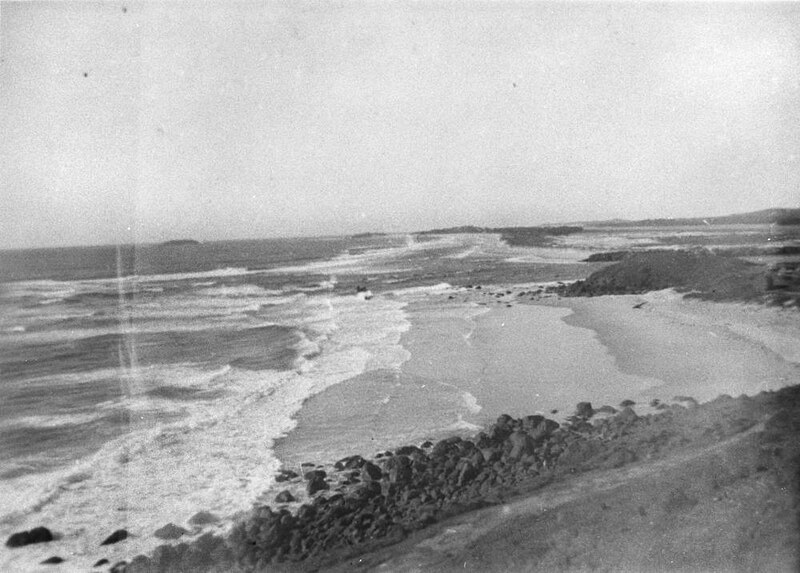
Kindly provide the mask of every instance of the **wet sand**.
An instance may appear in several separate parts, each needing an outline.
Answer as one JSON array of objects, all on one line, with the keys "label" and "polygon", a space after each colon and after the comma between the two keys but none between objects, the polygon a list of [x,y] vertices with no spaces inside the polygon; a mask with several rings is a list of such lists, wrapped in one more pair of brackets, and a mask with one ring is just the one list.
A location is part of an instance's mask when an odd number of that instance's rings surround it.
[{"label": "wet sand", "polygon": [[399,444],[416,443],[455,434],[469,435],[505,413],[516,417],[539,412],[560,421],[573,414],[577,401],[616,407],[624,400],[634,400],[640,413],[655,411],[649,405],[654,399],[667,404],[687,395],[702,403],[723,394],[750,395],[800,382],[800,321],[791,320],[795,312],[752,305],[703,302],[683,299],[672,291],[588,298],[547,298],[521,303],[476,306],[493,292],[515,292],[505,297],[512,301],[523,286],[501,287],[479,291],[451,290],[418,298],[405,309],[412,326],[399,341],[410,357],[396,370],[372,370],[336,385],[309,399],[297,416],[297,427],[276,444],[276,453],[286,467],[298,467],[303,462],[328,463],[355,453],[367,456]]},{"label": "wet sand", "polygon": [[[596,333],[597,338],[613,355],[620,370],[633,375],[650,375],[662,383],[639,395],[642,400],[657,398],[663,401],[670,400],[677,395],[690,396],[701,402],[710,400],[722,394],[737,396],[743,394],[752,395],[765,390],[773,390],[800,382],[800,325],[795,312],[739,303],[712,303],[682,298],[671,291],[661,291],[642,295],[606,296],[587,299],[583,298],[561,299],[556,303],[569,309],[574,313],[564,319],[569,324],[590,329]],[[643,302],[643,307],[633,308]]]}]

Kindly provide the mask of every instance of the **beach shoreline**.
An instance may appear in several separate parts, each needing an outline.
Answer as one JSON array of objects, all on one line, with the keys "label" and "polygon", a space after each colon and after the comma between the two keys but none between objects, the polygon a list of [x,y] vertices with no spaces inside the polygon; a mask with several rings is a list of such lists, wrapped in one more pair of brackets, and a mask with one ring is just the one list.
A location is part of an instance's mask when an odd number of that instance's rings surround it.
[{"label": "beach shoreline", "polygon": [[[521,359],[527,356],[518,348],[508,348],[514,340],[536,345],[539,340],[532,336],[541,323],[530,324],[537,314],[550,314],[568,330],[573,339],[576,328],[583,331],[588,341],[604,350],[608,361],[617,368],[625,380],[641,382],[644,371],[651,375],[650,384],[637,393],[632,386],[618,388],[616,397],[624,396],[637,404],[633,406],[638,420],[659,419],[674,412],[699,412],[704,408],[714,409],[715,398],[724,394],[758,396],[756,402],[769,401],[780,386],[790,386],[798,380],[798,366],[790,340],[800,340],[800,331],[787,314],[795,311],[735,303],[716,303],[684,299],[673,291],[659,291],[642,295],[624,295],[577,299],[529,293],[537,291],[533,284],[520,285],[484,286],[480,289],[455,287],[432,294],[409,309],[412,327],[402,336],[403,344],[410,356],[401,366],[407,376],[413,375],[421,379],[446,376],[446,363],[458,364],[458,358],[468,352],[485,372],[488,352],[494,349],[496,362],[505,365],[493,372],[515,373],[531,364],[509,364],[509,352]],[[306,495],[308,481],[300,475],[282,484],[296,495],[297,501],[291,504],[276,505],[265,496],[258,502],[297,511],[301,503],[317,505],[320,500],[340,492],[347,497],[362,483],[363,467],[354,464],[348,472],[335,471],[330,454],[326,459],[309,459],[303,471],[324,471],[327,487],[313,495]],[[675,385],[675,379],[707,368],[707,355],[727,351],[752,365],[767,364],[774,375],[763,388],[763,380],[745,384],[752,370],[740,379],[728,379],[728,386],[720,385],[718,378],[705,386],[684,387]],[[574,386],[565,393],[571,407],[561,407],[556,414],[538,411],[561,424],[564,432],[573,432],[575,405],[578,400],[591,401],[595,410],[592,423],[598,427],[615,423],[621,414],[620,400],[595,400],[597,395]],[[471,511],[506,498],[529,495],[506,487],[498,499],[497,493],[480,493],[472,505],[454,501],[460,509],[447,509],[447,502],[429,517],[438,524],[454,519],[468,522],[479,515]],[[422,437],[420,433],[412,441],[399,439],[390,447],[385,443],[369,452],[362,448],[349,448],[344,441],[341,447],[351,456],[363,459],[380,468],[386,481],[391,470],[386,464],[393,457],[376,451],[383,448],[404,450],[396,444],[405,443],[417,453]],[[697,351],[693,354],[684,352],[684,369],[676,373],[666,368],[674,354],[644,353],[640,349],[658,347],[663,334]],[[377,547],[365,546],[360,554],[363,563],[373,563],[379,554],[395,560],[402,547],[380,549],[403,539],[404,534],[399,537],[376,537]],[[333,550],[311,560],[296,563],[280,560],[280,567],[303,570],[334,567],[342,555]],[[537,454],[532,451],[530,461],[536,475],[520,476],[521,487],[542,487],[554,479],[548,468],[534,465]],[[436,319],[428,322],[423,333],[419,321],[412,318],[415,312],[431,317],[431,307],[441,310]],[[140,559],[131,563],[130,571],[164,570]],[[530,400],[519,400],[519,409],[512,416],[537,413]],[[331,386],[326,392],[341,391],[349,383],[355,386],[350,390],[358,392],[358,379]],[[443,330],[449,332],[449,346],[432,345],[430,341],[440,336]],[[502,399],[494,406],[488,407],[488,401],[473,393],[481,410],[502,408]],[[448,432],[466,443],[470,441],[470,431],[465,427],[461,432]],[[460,321],[446,311],[448,305],[459,305]],[[493,418],[493,412],[476,415],[472,423]],[[697,346],[698,337],[711,340],[712,348]],[[525,387],[509,388],[509,396],[518,395]],[[732,401],[736,404],[753,402],[743,397]],[[464,307],[475,309],[474,313],[464,315]],[[722,324],[726,332],[719,331],[721,317],[726,317]],[[631,344],[625,333],[637,340],[637,344]],[[471,370],[462,364],[461,376]],[[505,335],[508,345],[497,344]],[[472,441],[477,444],[479,439],[473,430]],[[727,439],[739,431],[721,436]],[[479,305],[491,298],[492,304]],[[374,379],[360,381],[371,385]],[[652,395],[664,396],[646,401]],[[643,463],[637,455],[633,457],[639,463]],[[521,426],[523,418],[514,423]],[[651,383],[654,377],[660,385]],[[432,357],[448,359],[436,361]],[[302,419],[295,430],[302,427]],[[392,535],[401,535],[398,529]],[[200,542],[183,546],[192,547]],[[163,551],[157,555],[165,558]]]},{"label": "beach shoreline", "polygon": [[[294,514],[306,504],[314,505],[338,491],[345,496],[363,481],[363,466],[350,467],[347,474],[335,470],[335,461],[356,456],[379,467],[384,480],[389,479],[388,454],[402,444],[418,449],[426,441],[432,445],[451,438],[477,444],[480,429],[489,429],[498,417],[508,413],[520,428],[526,416],[542,416],[571,433],[578,400],[592,404],[592,424],[613,424],[628,403],[634,403],[635,416],[646,417],[710,402],[720,396],[755,396],[800,382],[800,326],[795,322],[796,310],[739,302],[714,302],[688,298],[670,289],[639,294],[563,297],[550,291],[564,282],[544,282],[455,285],[377,293],[399,309],[405,326],[372,348],[362,373],[331,385],[307,399],[294,417],[292,429],[275,443],[275,455],[284,470],[293,470],[297,476],[275,483],[251,502],[256,507],[272,506]],[[419,527],[469,513],[502,497],[525,495],[504,484],[500,490],[483,491],[477,497],[459,501],[448,494],[426,519],[399,523],[394,533],[380,532],[374,542],[379,546],[395,542]],[[553,481],[544,451],[533,452],[520,476],[512,471],[514,488],[532,478],[537,488]],[[197,528],[167,546],[193,549],[230,535],[215,526]],[[304,474],[324,472],[322,492],[310,492]],[[31,547],[29,557],[38,561],[57,547],[58,543]],[[125,558],[124,542],[98,554]],[[503,481],[507,477],[505,466],[486,470]],[[144,561],[132,562],[130,570],[161,570],[165,568],[137,569]],[[292,501],[274,499],[285,490],[291,494]],[[246,511],[235,520],[240,524],[253,516]],[[365,311],[378,300],[361,300]],[[386,503],[407,505],[390,496]],[[536,476],[525,474],[532,466]],[[65,562],[60,570],[72,570]]]}]

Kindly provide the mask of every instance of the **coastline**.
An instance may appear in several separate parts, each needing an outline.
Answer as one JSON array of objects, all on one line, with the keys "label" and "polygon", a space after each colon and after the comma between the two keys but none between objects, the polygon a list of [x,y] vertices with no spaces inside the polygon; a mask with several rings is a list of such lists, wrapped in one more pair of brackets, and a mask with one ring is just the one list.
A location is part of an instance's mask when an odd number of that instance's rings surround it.
[{"label": "coastline", "polygon": [[[450,385],[449,378],[468,378],[479,370],[483,376],[506,381],[481,393],[482,378],[474,379],[475,388],[457,388],[451,399],[469,392],[475,399],[471,413],[466,404],[456,405],[451,412],[457,418],[461,406],[464,427],[395,435],[373,427],[383,441],[373,447],[366,433],[361,448],[343,438],[340,452],[307,451],[306,462],[325,463],[330,489],[349,486],[331,470],[333,457],[358,454],[377,462],[373,456],[377,450],[397,448],[399,444],[419,444],[424,437],[442,438],[446,435],[475,436],[477,427],[497,418],[491,410],[516,405],[513,417],[542,412],[563,425],[578,400],[588,400],[597,408],[605,404],[619,409],[618,397],[633,398],[638,416],[661,412],[662,404],[653,407],[646,399],[658,395],[665,404],[679,393],[703,403],[722,394],[756,394],[762,389],[776,389],[782,375],[787,385],[797,382],[798,367],[790,340],[800,340],[800,328],[788,319],[780,321],[776,333],[769,327],[787,311],[734,303],[715,303],[684,299],[670,291],[579,299],[531,296],[531,285],[506,285],[480,289],[454,289],[429,295],[406,308],[413,326],[401,335],[401,344],[411,355],[400,367],[401,374],[418,385],[408,388],[407,403],[414,405],[415,393],[431,379]],[[553,328],[566,330],[565,339],[581,338],[606,360],[605,371],[594,362],[591,373],[599,380],[607,380],[614,369],[622,382],[614,387],[607,400],[602,397],[608,386],[595,393],[581,380],[557,393],[566,404],[554,415],[536,406],[548,403],[530,392],[530,383],[512,384],[514,377],[531,368],[531,360],[542,359],[525,351],[558,341]],[[315,400],[340,392],[342,406],[348,405],[347,390],[354,396],[382,376],[387,387],[397,384],[396,372],[380,369],[334,385],[304,404],[293,432],[302,431],[304,411]],[[704,385],[679,386],[680,376],[695,376],[697,372],[712,372],[719,351],[731,361]],[[298,494],[298,503],[282,506],[293,508],[331,494],[331,490],[305,497],[306,481],[297,477],[290,489]],[[675,370],[674,352],[658,352],[667,340],[695,351],[677,353],[686,359],[679,369]],[[754,372],[773,370],[774,375],[765,388],[745,378]],[[543,357],[563,363],[564,355],[554,355],[560,344],[555,344]],[[731,377],[739,360],[750,368],[741,378]],[[568,378],[575,378],[585,366],[560,371]],[[477,513],[456,511],[462,520],[477,519]],[[571,348],[563,351],[586,358],[585,348]],[[274,499],[262,495],[256,502],[275,506]],[[548,329],[532,317],[549,315]],[[490,495],[473,508],[500,500]],[[445,523],[448,514],[446,510],[433,521]],[[371,428],[369,423],[354,427],[356,432]],[[542,371],[551,371],[553,366],[545,361]],[[312,410],[306,412],[312,421],[317,419]],[[464,305],[472,310],[465,319]],[[459,360],[471,355],[472,363]],[[644,300],[644,308],[632,308]],[[397,420],[409,414],[405,408]],[[114,553],[125,552],[122,544]],[[602,413],[594,419],[602,423]],[[722,310],[720,304],[733,305]],[[447,311],[460,305],[455,313]]]}]

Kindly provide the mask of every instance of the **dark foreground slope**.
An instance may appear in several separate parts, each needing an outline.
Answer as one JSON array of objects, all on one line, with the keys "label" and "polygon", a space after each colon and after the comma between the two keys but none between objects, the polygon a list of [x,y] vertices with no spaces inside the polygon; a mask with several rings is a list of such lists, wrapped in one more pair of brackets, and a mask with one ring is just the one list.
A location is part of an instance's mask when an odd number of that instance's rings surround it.
[{"label": "dark foreground slope", "polygon": [[569,423],[561,426],[538,415],[515,420],[505,416],[473,439],[450,438],[434,445],[406,446],[375,459],[347,458],[323,474],[321,468],[311,468],[305,479],[310,491],[320,487],[298,511],[264,507],[254,509],[226,539],[207,535],[193,543],[159,548],[152,556],[134,558],[127,571],[251,571],[380,570],[564,571],[589,569],[610,570],[794,570],[798,561],[798,479],[800,475],[800,386],[749,398],[724,397],[700,406],[684,396],[655,415],[637,416],[633,408],[599,414],[584,402]]}]

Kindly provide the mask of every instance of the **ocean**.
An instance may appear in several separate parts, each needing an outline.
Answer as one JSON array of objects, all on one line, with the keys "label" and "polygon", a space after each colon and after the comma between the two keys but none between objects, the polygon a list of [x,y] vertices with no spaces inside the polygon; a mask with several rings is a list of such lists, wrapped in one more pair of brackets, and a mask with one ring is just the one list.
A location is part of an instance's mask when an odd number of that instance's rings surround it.
[{"label": "ocean", "polygon": [[[371,372],[392,373],[410,356],[399,341],[410,326],[405,306],[424,294],[468,279],[529,272],[533,263],[512,260],[524,250],[507,247],[495,236],[446,236],[375,235],[363,237],[218,242],[197,244],[121,246],[4,251],[0,257],[0,534],[46,524],[63,532],[74,553],[91,552],[103,535],[120,527],[149,532],[169,522],[183,523],[198,510],[214,512],[225,524],[268,489],[282,461],[275,456],[274,442],[291,431],[305,402],[325,389]],[[428,430],[445,430],[475,407],[444,392],[427,412]],[[383,435],[403,437],[408,418],[384,422]],[[346,409],[357,416],[359,405],[351,402],[326,409],[340,416]],[[559,268],[564,261],[550,248],[553,265]],[[355,399],[370,400],[362,391]]]}]

